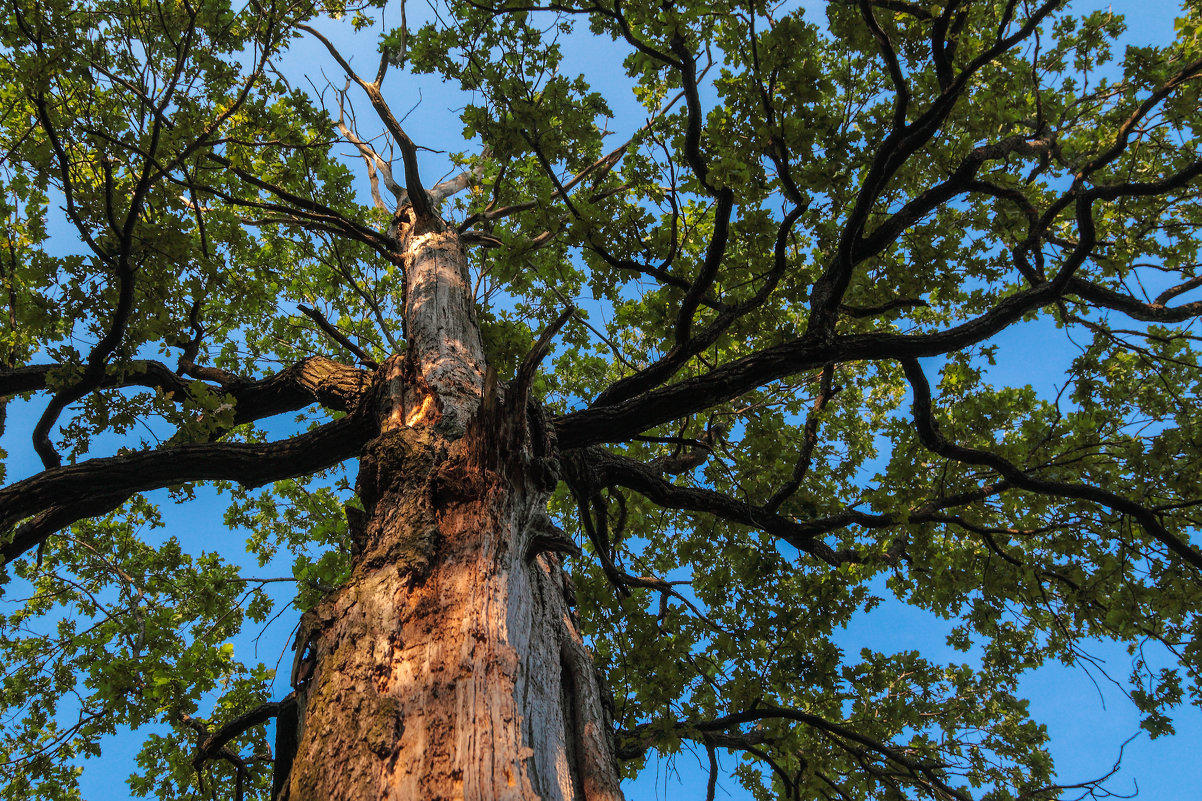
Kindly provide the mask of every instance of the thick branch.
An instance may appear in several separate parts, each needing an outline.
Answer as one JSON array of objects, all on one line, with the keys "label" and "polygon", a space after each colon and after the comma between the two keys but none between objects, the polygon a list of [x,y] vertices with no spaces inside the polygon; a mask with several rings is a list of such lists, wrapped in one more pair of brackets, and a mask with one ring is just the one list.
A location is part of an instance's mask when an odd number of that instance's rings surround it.
[{"label": "thick branch", "polygon": [[[362,444],[377,432],[370,415],[353,414],[296,437],[270,443],[210,443],[192,444],[97,459],[47,470],[0,490],[0,533],[9,530],[28,517],[45,521],[37,528],[41,539],[53,532],[48,523],[60,528],[80,518],[96,514],[96,506],[112,508],[137,493],[190,482],[228,480],[252,487],[325,469],[357,455]],[[21,543],[26,548],[38,544],[26,535]],[[5,547],[4,556],[6,561],[17,555]]]},{"label": "thick branch", "polygon": [[[1134,319],[1146,322],[1167,323],[1180,322],[1202,316],[1202,300],[1171,307],[1163,305],[1172,296],[1165,292],[1152,303],[1147,303],[1136,298],[1074,276],[1068,283],[1067,292],[1095,305],[1121,312]],[[1188,291],[1189,284],[1202,285],[1202,278],[1181,285],[1187,287],[1180,292]]]},{"label": "thick branch", "polygon": [[729,521],[764,530],[784,540],[794,547],[832,565],[841,564],[840,556],[815,536],[853,523],[854,519],[824,520],[817,523],[801,523],[767,509],[746,503],[712,490],[679,486],[666,480],[653,468],[638,461],[597,448],[566,452],[563,459],[571,482],[603,486],[622,486],[637,492],[663,507],[708,513]]},{"label": "thick branch", "polygon": [[569,306],[542,332],[532,348],[526,355],[519,366],[514,384],[514,397],[517,398],[516,407],[523,408],[532,383],[539,365],[548,353],[555,337],[569,319],[576,311],[575,306]]},{"label": "thick branch", "polygon": [[692,282],[680,307],[675,327],[675,340],[678,346],[684,346],[690,340],[693,318],[704,296],[708,293],[716,278],[726,251],[729,232],[729,226],[734,204],[734,194],[728,187],[717,192],[717,200],[714,213],[714,230],[707,247],[706,255],[697,275]]},{"label": "thick branch", "polygon": [[[80,498],[52,506],[17,526],[11,537],[0,548],[0,564],[6,564],[42,543],[50,536],[79,520],[106,515],[119,507],[130,497],[120,493],[111,495],[103,494]],[[0,527],[0,538],[4,538],[3,527]]]},{"label": "thick branch", "polygon": [[198,764],[206,760],[215,758],[224,747],[231,741],[253,727],[264,723],[279,714],[281,702],[267,702],[246,712],[223,725],[215,732],[207,736],[202,735],[194,763]]},{"label": "thick branch", "polygon": [[770,347],[717,368],[705,374],[610,404],[596,403],[591,407],[556,419],[557,440],[564,449],[599,443],[625,441],[648,429],[703,410],[781,378],[842,362],[935,356],[955,351],[985,340],[1022,318],[1024,314],[1054,302],[1059,296],[1060,287],[1054,281],[1013,294],[986,313],[944,331],[920,335],[869,334],[838,337],[824,342],[820,331],[774,347]]},{"label": "thick branch", "polygon": [[[244,379],[220,370],[183,363],[184,374],[216,383],[208,390],[235,407],[234,426],[282,413],[299,410],[316,402],[334,411],[352,411],[370,384],[371,374],[320,356],[310,357],[275,374],[258,380]],[[118,370],[112,367],[97,389],[111,389],[137,386],[157,389],[179,403],[192,397],[191,382],[159,362],[137,360]],[[20,394],[47,390],[47,378],[53,371],[64,369],[65,365],[33,365],[0,371],[0,398]]]},{"label": "thick branch", "polygon": [[670,43],[671,50],[678,60],[672,64],[680,74],[686,102],[687,114],[684,141],[684,153],[686,160],[702,187],[712,194],[716,191],[708,182],[708,164],[701,150],[701,136],[704,119],[704,113],[700,101],[696,63],[681,34],[676,34]]},{"label": "thick branch", "polygon": [[[158,389],[165,393],[186,393],[189,383],[160,362],[139,360],[130,363],[124,370],[117,372],[110,368],[109,374],[101,381],[100,388],[109,388],[139,386]],[[47,378],[53,371],[65,369],[67,365],[54,364],[20,366],[9,370],[0,370],[0,399],[22,394],[47,390]]]}]

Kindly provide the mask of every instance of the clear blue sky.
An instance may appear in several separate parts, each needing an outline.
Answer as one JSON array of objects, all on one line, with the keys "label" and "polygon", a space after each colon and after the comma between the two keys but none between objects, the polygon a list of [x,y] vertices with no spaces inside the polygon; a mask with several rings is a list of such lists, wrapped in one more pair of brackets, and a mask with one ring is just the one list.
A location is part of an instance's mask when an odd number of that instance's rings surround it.
[{"label": "clear blue sky", "polygon": [[[1138,731],[1138,714],[1117,689],[1098,678],[1097,685],[1080,671],[1050,666],[1035,672],[1022,684],[1032,702],[1033,716],[1048,725],[1062,781],[1091,779],[1111,769],[1121,744]],[[1152,742],[1142,735],[1128,745],[1121,773],[1112,788],[1127,793],[1138,787],[1144,799],[1202,799],[1202,762],[1196,754],[1202,739],[1202,711],[1186,707],[1177,716],[1178,735]],[[869,643],[877,650],[918,649],[931,659],[963,659],[943,643],[947,624],[926,613],[896,604],[888,604],[860,617],[846,633],[846,648],[852,652]],[[1030,331],[1001,337],[998,366],[991,376],[999,383],[1016,381],[1047,389],[1059,383],[1072,352],[1047,352]],[[409,134],[419,143],[459,142],[460,127],[453,101],[431,80],[408,80],[392,99],[396,109],[407,109],[421,96],[423,105],[405,122]],[[653,760],[642,776],[626,788],[629,799],[697,799],[705,796],[704,754],[682,754],[670,763]],[[241,546],[242,536],[223,532],[210,504],[201,501],[169,513],[170,532],[196,551],[216,548],[232,560]],[[125,798],[124,782],[141,741],[137,736],[110,737],[102,761],[88,766],[84,776],[85,797],[93,799]],[[1131,43],[1164,41],[1171,36],[1176,4],[1163,0],[1137,2],[1075,4],[1076,9],[1111,7],[1127,16],[1130,29],[1125,39]],[[603,88],[615,73],[611,44],[587,40],[571,43],[568,67],[583,70]],[[258,631],[250,631],[235,644],[240,658],[273,664],[287,643],[296,616],[287,611],[259,641],[257,658],[252,652]],[[28,454],[29,433],[34,423],[26,407],[15,405],[10,410],[9,426],[1,444],[13,457],[9,478],[35,470],[33,459],[22,463],[19,455]],[[618,131],[633,129],[643,122],[643,112],[632,99],[611,98]],[[305,41],[293,67],[323,65],[329,78],[338,81],[337,68],[319,47]],[[1124,677],[1130,660],[1121,648],[1098,646],[1097,652],[1118,677]],[[750,799],[732,778],[720,782],[718,798]],[[272,568],[247,570],[254,575],[288,575],[288,566]],[[374,64],[374,54],[362,53],[360,65]],[[1037,343],[1042,357],[1034,363],[1029,356]],[[323,76],[311,74],[314,84],[323,85]],[[723,766],[730,766],[734,759],[727,754]],[[820,4],[811,4],[820,19]],[[288,691],[280,682],[280,696]]]}]

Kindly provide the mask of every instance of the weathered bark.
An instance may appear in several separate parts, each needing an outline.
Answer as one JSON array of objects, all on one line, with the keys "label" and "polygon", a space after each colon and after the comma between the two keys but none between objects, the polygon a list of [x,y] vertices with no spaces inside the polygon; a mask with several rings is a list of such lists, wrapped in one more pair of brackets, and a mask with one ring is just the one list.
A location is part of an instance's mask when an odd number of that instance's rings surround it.
[{"label": "weathered bark", "polygon": [[566,599],[567,578],[553,549],[557,541],[544,507],[553,481],[553,443],[544,420],[529,421],[525,399],[500,400],[495,381],[486,382],[483,354],[471,307],[464,256],[452,231],[410,232],[405,247],[408,352],[380,366],[377,396],[381,432],[363,452],[357,489],[368,512],[355,536],[358,550],[351,580],[304,617],[298,639],[300,734],[296,755],[278,797],[296,801],[347,799],[550,799],[558,801],[596,801],[621,798],[609,729],[596,677]]}]

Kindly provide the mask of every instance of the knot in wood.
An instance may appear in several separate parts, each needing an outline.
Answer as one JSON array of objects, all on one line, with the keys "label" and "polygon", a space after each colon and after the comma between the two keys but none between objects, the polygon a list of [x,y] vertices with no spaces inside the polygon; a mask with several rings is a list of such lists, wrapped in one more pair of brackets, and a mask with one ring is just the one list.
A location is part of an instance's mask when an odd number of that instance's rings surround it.
[{"label": "knot in wood", "polygon": [[325,357],[315,356],[307,359],[297,365],[299,383],[313,393],[318,400],[329,407],[345,411],[351,411],[355,409],[371,385],[371,373],[341,364]]}]

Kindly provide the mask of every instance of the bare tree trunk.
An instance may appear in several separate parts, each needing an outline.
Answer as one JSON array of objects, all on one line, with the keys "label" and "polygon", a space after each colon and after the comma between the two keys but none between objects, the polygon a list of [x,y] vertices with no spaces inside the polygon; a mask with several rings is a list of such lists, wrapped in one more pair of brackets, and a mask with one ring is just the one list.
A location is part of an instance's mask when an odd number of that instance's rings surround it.
[{"label": "bare tree trunk", "polygon": [[598,801],[621,798],[609,727],[591,661],[576,629],[567,599],[567,578],[553,549],[558,544],[544,505],[554,481],[553,447],[535,409],[533,420],[523,398],[506,405],[485,379],[483,354],[468,292],[465,257],[454,233],[438,229],[410,231],[405,241],[407,353],[383,364],[379,408],[382,433],[363,452],[357,488],[368,512],[357,538],[360,549],[350,582],[304,616],[298,641],[300,733],[295,759],[279,797],[294,801],[356,799],[530,799]]}]

